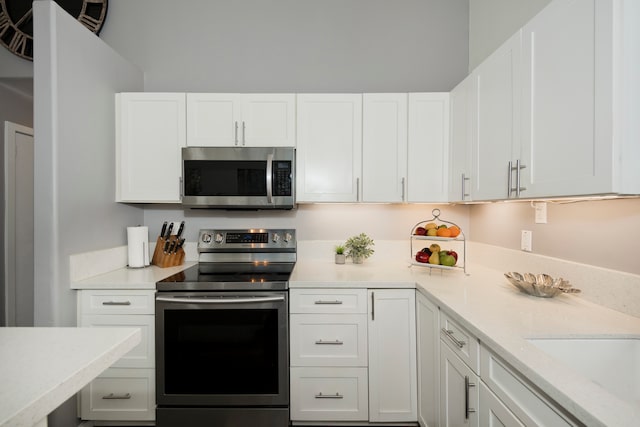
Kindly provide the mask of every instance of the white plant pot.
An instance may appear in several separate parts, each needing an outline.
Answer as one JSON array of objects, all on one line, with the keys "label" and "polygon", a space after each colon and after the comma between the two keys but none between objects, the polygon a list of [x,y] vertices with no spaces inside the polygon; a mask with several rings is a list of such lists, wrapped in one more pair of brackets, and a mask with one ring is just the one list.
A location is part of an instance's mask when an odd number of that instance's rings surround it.
[{"label": "white plant pot", "polygon": [[335,263],[338,264],[345,264],[346,259],[346,255],[344,254],[335,254]]}]

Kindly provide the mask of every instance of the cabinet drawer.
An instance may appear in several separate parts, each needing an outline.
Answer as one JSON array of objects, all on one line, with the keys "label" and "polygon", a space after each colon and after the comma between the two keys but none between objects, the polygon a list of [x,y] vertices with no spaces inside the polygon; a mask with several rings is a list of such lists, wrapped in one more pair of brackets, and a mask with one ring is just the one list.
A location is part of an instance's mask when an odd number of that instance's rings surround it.
[{"label": "cabinet drawer", "polygon": [[535,391],[523,377],[496,356],[483,345],[481,349],[481,364],[482,380],[509,409],[527,426],[577,426],[581,423],[571,421],[571,416],[567,414],[560,408]]},{"label": "cabinet drawer", "polygon": [[291,366],[367,366],[367,321],[366,314],[349,315],[311,314],[290,314],[291,338]]},{"label": "cabinet drawer", "polygon": [[155,294],[155,290],[81,290],[79,298],[79,312],[81,315],[92,314],[154,314]]},{"label": "cabinet drawer", "polygon": [[336,313],[355,314],[359,313],[363,314],[367,313],[367,289],[290,289],[290,313],[317,313],[332,314]]},{"label": "cabinet drawer", "polygon": [[449,316],[442,312],[440,322],[441,328],[440,332],[442,339],[453,351],[459,357],[477,374],[480,372],[479,367],[479,342],[477,338],[463,328],[449,317]]},{"label": "cabinet drawer", "polygon": [[291,420],[296,421],[363,421],[368,420],[368,391],[367,368],[291,368]]},{"label": "cabinet drawer", "polygon": [[154,333],[155,329],[155,317],[152,315],[82,315],[80,321],[80,326],[85,327],[112,327],[116,326],[129,327],[137,327],[141,329],[141,339],[140,343],[124,356],[112,365],[113,367],[126,368],[153,368],[155,365]]},{"label": "cabinet drawer", "polygon": [[126,369],[110,368],[80,391],[80,400],[81,418],[87,420],[123,420],[130,421],[155,420],[155,381],[153,369]]}]

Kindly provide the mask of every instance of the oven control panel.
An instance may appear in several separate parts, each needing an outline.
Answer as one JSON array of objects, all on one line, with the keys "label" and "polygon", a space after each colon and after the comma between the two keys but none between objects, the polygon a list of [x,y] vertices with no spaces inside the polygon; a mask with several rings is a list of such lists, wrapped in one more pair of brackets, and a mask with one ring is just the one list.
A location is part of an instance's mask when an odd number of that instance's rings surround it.
[{"label": "oven control panel", "polygon": [[207,252],[213,250],[244,250],[248,252],[253,250],[276,249],[296,249],[296,229],[249,229],[237,230],[201,229],[199,233],[198,246],[198,252]]}]

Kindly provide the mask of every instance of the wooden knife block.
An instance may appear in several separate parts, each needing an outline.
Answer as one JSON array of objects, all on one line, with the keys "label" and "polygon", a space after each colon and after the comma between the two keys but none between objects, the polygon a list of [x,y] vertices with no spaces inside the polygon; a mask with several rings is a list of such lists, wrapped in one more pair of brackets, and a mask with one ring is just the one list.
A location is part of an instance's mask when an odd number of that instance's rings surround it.
[{"label": "wooden knife block", "polygon": [[[152,264],[162,268],[171,267],[181,265],[184,263],[185,253],[183,248],[178,249],[175,253],[166,253],[163,251],[166,241],[163,237],[158,237],[151,263]],[[169,238],[170,244],[174,244],[177,240],[177,236],[172,234]]]}]

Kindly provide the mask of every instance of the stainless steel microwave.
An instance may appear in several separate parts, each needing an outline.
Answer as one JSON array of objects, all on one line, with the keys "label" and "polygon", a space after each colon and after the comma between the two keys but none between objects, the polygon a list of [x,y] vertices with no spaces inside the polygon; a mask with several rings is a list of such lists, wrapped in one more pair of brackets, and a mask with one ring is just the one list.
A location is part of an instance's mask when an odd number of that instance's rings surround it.
[{"label": "stainless steel microwave", "polygon": [[182,151],[182,206],[190,208],[253,209],[293,209],[295,205],[295,148],[291,147],[184,147]]}]

